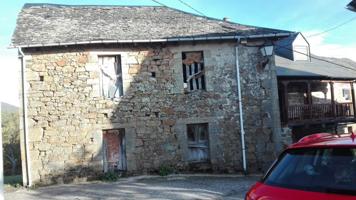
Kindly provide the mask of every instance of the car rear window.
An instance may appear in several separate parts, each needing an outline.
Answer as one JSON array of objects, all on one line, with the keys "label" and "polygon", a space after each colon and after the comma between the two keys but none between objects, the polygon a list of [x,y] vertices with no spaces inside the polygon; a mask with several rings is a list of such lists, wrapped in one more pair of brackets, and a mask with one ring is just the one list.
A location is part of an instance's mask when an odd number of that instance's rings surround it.
[{"label": "car rear window", "polygon": [[349,195],[356,195],[356,149],[352,148],[311,148],[309,149],[294,149],[286,151],[265,177],[263,181],[268,185],[301,190],[328,193],[333,193]]}]

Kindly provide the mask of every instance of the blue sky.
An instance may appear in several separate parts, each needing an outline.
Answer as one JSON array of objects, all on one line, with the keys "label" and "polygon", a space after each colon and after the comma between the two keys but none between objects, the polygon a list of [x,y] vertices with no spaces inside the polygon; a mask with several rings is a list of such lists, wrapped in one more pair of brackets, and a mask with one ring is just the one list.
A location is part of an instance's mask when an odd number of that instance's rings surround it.
[{"label": "blue sky", "polygon": [[[232,21],[244,24],[306,32],[320,30],[324,30],[341,23],[351,18],[356,16],[356,14],[345,9],[345,5],[351,0],[272,0],[270,1],[256,0],[183,0],[208,16],[218,18],[229,17]],[[15,25],[17,15],[24,3],[41,3],[78,4],[95,4],[132,5],[158,5],[150,0],[82,0],[78,1],[60,0],[45,1],[41,0],[33,1],[29,0],[25,1],[19,0],[7,0],[0,8],[0,21],[1,25],[0,40],[0,46],[4,46],[8,45]],[[333,31],[325,40],[325,42],[347,45],[351,43],[356,43],[356,37],[352,37],[356,34],[356,20]],[[177,0],[159,0],[168,6],[191,12],[195,12],[184,5]]]},{"label": "blue sky", "polygon": [[[326,30],[344,22],[356,16],[356,13],[346,10],[345,7],[351,0],[272,0],[268,1],[262,0],[183,0],[208,16],[221,19],[226,16],[232,21],[243,24],[259,26],[303,32],[305,36],[317,33]],[[16,64],[16,50],[10,50],[6,48],[10,43],[12,33],[15,27],[16,19],[17,15],[24,3],[55,3],[59,4],[120,5],[159,5],[150,0],[79,0],[75,1],[65,0],[49,0],[45,1],[41,0],[34,1],[30,0],[25,1],[21,0],[4,0],[0,9],[0,57],[1,61],[0,70],[0,100],[15,104],[18,104],[17,95],[18,72],[19,68]],[[356,20],[325,34],[310,38],[308,38],[312,46],[312,53],[325,56],[344,57],[353,58],[356,62],[356,43]],[[193,13],[195,12],[177,0],[158,0],[168,6]],[[13,85],[10,89],[7,85]]]}]

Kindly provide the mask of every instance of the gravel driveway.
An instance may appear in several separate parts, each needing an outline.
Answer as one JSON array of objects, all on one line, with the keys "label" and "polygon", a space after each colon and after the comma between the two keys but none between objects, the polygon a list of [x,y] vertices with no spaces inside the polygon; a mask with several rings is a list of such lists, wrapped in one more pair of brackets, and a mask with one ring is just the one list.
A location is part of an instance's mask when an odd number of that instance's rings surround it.
[{"label": "gravel driveway", "polygon": [[152,176],[148,177],[146,176],[126,178],[113,183],[93,182],[78,184],[54,185],[56,186],[43,187],[36,189],[22,189],[12,192],[5,193],[5,199],[12,200],[19,200],[23,199],[30,200],[38,200],[42,199],[51,200],[74,200],[129,199],[177,199],[233,199],[242,200],[247,190],[259,177],[259,176],[217,175],[171,175],[173,176],[162,177]]}]

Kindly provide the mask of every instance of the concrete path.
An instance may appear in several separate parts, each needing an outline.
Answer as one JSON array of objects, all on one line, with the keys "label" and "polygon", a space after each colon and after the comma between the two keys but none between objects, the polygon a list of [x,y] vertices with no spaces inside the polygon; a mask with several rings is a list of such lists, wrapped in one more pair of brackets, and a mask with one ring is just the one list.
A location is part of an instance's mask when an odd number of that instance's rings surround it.
[{"label": "concrete path", "polygon": [[58,185],[46,187],[42,187],[37,189],[21,189],[14,192],[5,193],[5,199],[12,200],[20,200],[24,199],[29,200],[77,200],[132,199],[151,199],[160,200],[167,199],[171,200],[192,199],[228,199],[243,200],[245,194],[249,187],[259,179],[259,176],[251,176],[247,177],[243,176],[221,175],[173,175],[165,177],[151,176],[146,176],[127,178],[112,183],[94,182],[79,184],[74,184]]}]

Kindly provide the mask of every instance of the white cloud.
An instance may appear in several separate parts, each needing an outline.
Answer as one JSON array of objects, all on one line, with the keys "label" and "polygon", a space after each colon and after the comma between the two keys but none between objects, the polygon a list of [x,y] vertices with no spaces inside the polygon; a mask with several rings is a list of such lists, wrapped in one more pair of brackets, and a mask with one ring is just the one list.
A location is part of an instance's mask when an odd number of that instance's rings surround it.
[{"label": "white cloud", "polygon": [[325,38],[329,35],[327,33],[308,38],[307,36],[310,35],[320,32],[321,31],[312,31],[308,32],[304,32],[303,34],[307,39],[310,44],[311,48],[311,53],[315,55],[322,56],[330,57],[343,58],[348,58],[354,60],[352,61],[356,61],[356,44],[352,45],[352,44],[347,45],[333,44],[329,44],[325,42]]},{"label": "white cloud", "polygon": [[0,101],[9,103],[18,106],[19,104],[19,95],[20,73],[20,64],[17,58],[17,56],[16,51],[13,51],[8,50],[4,51],[1,51],[0,58]]}]

